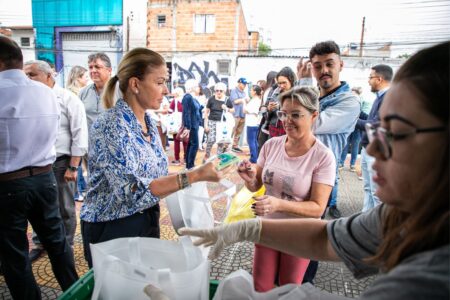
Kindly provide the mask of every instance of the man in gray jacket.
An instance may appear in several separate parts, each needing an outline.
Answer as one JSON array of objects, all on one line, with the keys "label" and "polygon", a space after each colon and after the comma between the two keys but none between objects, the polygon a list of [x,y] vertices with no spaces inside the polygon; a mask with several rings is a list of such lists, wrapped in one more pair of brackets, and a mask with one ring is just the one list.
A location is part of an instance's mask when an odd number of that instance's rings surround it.
[{"label": "man in gray jacket", "polygon": [[[300,85],[312,85],[312,80],[311,75],[313,75],[319,85],[320,93],[319,101],[320,109],[320,113],[314,125],[313,130],[316,137],[332,150],[336,160],[336,175],[335,184],[332,190],[328,203],[329,209],[328,208],[329,215],[333,218],[340,218],[341,214],[337,207],[338,182],[339,178],[338,167],[338,163],[343,148],[345,147],[348,137],[354,129],[360,113],[361,106],[358,98],[352,93],[349,85],[344,81],[340,81],[339,75],[343,68],[343,62],[340,56],[340,50],[337,44],[333,41],[326,41],[318,43],[311,48],[309,55],[309,61],[304,62],[300,60],[297,70]],[[312,283],[316,273],[318,265],[317,261],[311,261],[304,277],[303,282],[308,282]]]}]

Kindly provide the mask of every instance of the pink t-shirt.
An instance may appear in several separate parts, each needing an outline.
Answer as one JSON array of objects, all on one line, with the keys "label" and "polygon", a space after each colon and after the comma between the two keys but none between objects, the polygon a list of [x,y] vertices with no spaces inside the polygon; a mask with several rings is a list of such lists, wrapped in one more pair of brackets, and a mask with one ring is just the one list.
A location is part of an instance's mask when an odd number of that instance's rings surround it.
[{"label": "pink t-shirt", "polygon": [[[295,157],[289,157],[286,152],[285,147],[287,135],[270,138],[263,146],[257,161],[257,165],[263,169],[262,174],[262,181],[265,186],[267,195],[290,201],[303,201],[303,199],[309,199],[313,182],[334,186],[336,171],[336,163],[333,153],[323,143],[316,139],[315,143],[307,153],[301,156]],[[291,218],[296,216],[290,214],[279,212],[275,212],[265,217],[270,218]]]}]

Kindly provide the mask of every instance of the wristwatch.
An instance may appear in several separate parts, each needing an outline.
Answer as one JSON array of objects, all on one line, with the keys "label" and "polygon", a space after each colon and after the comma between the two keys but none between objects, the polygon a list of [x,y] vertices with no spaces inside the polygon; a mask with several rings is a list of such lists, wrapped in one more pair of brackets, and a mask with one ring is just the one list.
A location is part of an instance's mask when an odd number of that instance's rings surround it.
[{"label": "wristwatch", "polygon": [[188,177],[185,171],[183,171],[177,175],[177,179],[179,187],[179,189],[183,189],[187,187],[188,187],[192,186],[189,184]]},{"label": "wristwatch", "polygon": [[78,166],[73,166],[69,165],[67,169],[73,172],[74,172],[78,170]]}]

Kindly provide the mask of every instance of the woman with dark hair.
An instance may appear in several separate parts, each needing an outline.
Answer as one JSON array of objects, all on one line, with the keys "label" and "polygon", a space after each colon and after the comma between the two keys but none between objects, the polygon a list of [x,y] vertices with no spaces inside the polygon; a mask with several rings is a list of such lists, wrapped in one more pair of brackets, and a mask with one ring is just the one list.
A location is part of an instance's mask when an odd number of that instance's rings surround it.
[{"label": "woman with dark hair", "polygon": [[[365,125],[370,143],[367,147],[368,153],[376,158],[373,168],[376,173],[373,178],[378,185],[376,194],[383,203],[364,213],[358,213],[352,216],[331,221],[314,219],[272,220],[258,218],[204,230],[180,229],[179,233],[200,236],[199,244],[215,244],[212,253],[216,256],[224,246],[246,240],[284,251],[293,255],[319,260],[343,261],[358,278],[382,272],[358,299],[450,299],[450,261],[449,154],[449,64],[450,42],[446,42],[418,52],[402,65],[395,77],[380,109],[380,123]],[[239,167],[239,171],[244,171],[244,167]]]},{"label": "woman with dark hair", "polygon": [[261,95],[262,91],[261,86],[255,85],[250,89],[250,94],[251,98],[249,102],[245,104],[244,108],[245,118],[245,125],[247,129],[247,144],[249,145],[250,153],[250,163],[256,163],[258,156],[258,144],[257,140],[258,126],[258,115],[259,109],[261,105]]},{"label": "woman with dark hair", "polygon": [[280,107],[278,96],[282,93],[291,89],[294,85],[296,78],[294,71],[289,67],[285,67],[277,73],[276,79],[277,83],[277,88],[272,95],[268,100],[267,107],[268,112],[268,116],[266,122],[269,132],[270,139],[272,137],[284,135],[286,133],[283,127],[282,123],[277,116],[277,112]]},{"label": "woman with dark hair", "polygon": [[258,155],[260,150],[263,145],[269,138],[269,132],[268,123],[266,123],[268,116],[267,105],[268,107],[268,100],[273,94],[277,87],[276,79],[277,73],[276,71],[271,71],[267,74],[266,81],[266,87],[263,93],[262,100],[262,104],[260,108],[260,114],[262,118],[261,119],[258,130]]}]

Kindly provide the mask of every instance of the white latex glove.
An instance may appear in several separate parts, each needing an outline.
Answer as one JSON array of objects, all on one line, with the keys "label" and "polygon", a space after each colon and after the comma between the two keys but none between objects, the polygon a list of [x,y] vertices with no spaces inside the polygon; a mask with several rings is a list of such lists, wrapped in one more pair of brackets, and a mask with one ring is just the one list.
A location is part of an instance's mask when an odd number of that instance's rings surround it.
[{"label": "white latex glove", "polygon": [[193,244],[197,246],[202,245],[206,247],[213,246],[212,250],[210,252],[209,257],[211,260],[217,258],[225,247],[241,241],[249,241],[254,243],[258,243],[260,239],[261,227],[261,219],[256,218],[219,226],[213,228],[207,229],[180,228],[178,231],[179,235],[183,236],[187,235],[196,237],[200,237]]},{"label": "white latex glove", "polygon": [[162,291],[162,290],[151,284],[145,286],[144,289],[145,294],[150,297],[151,300],[170,300]]}]

